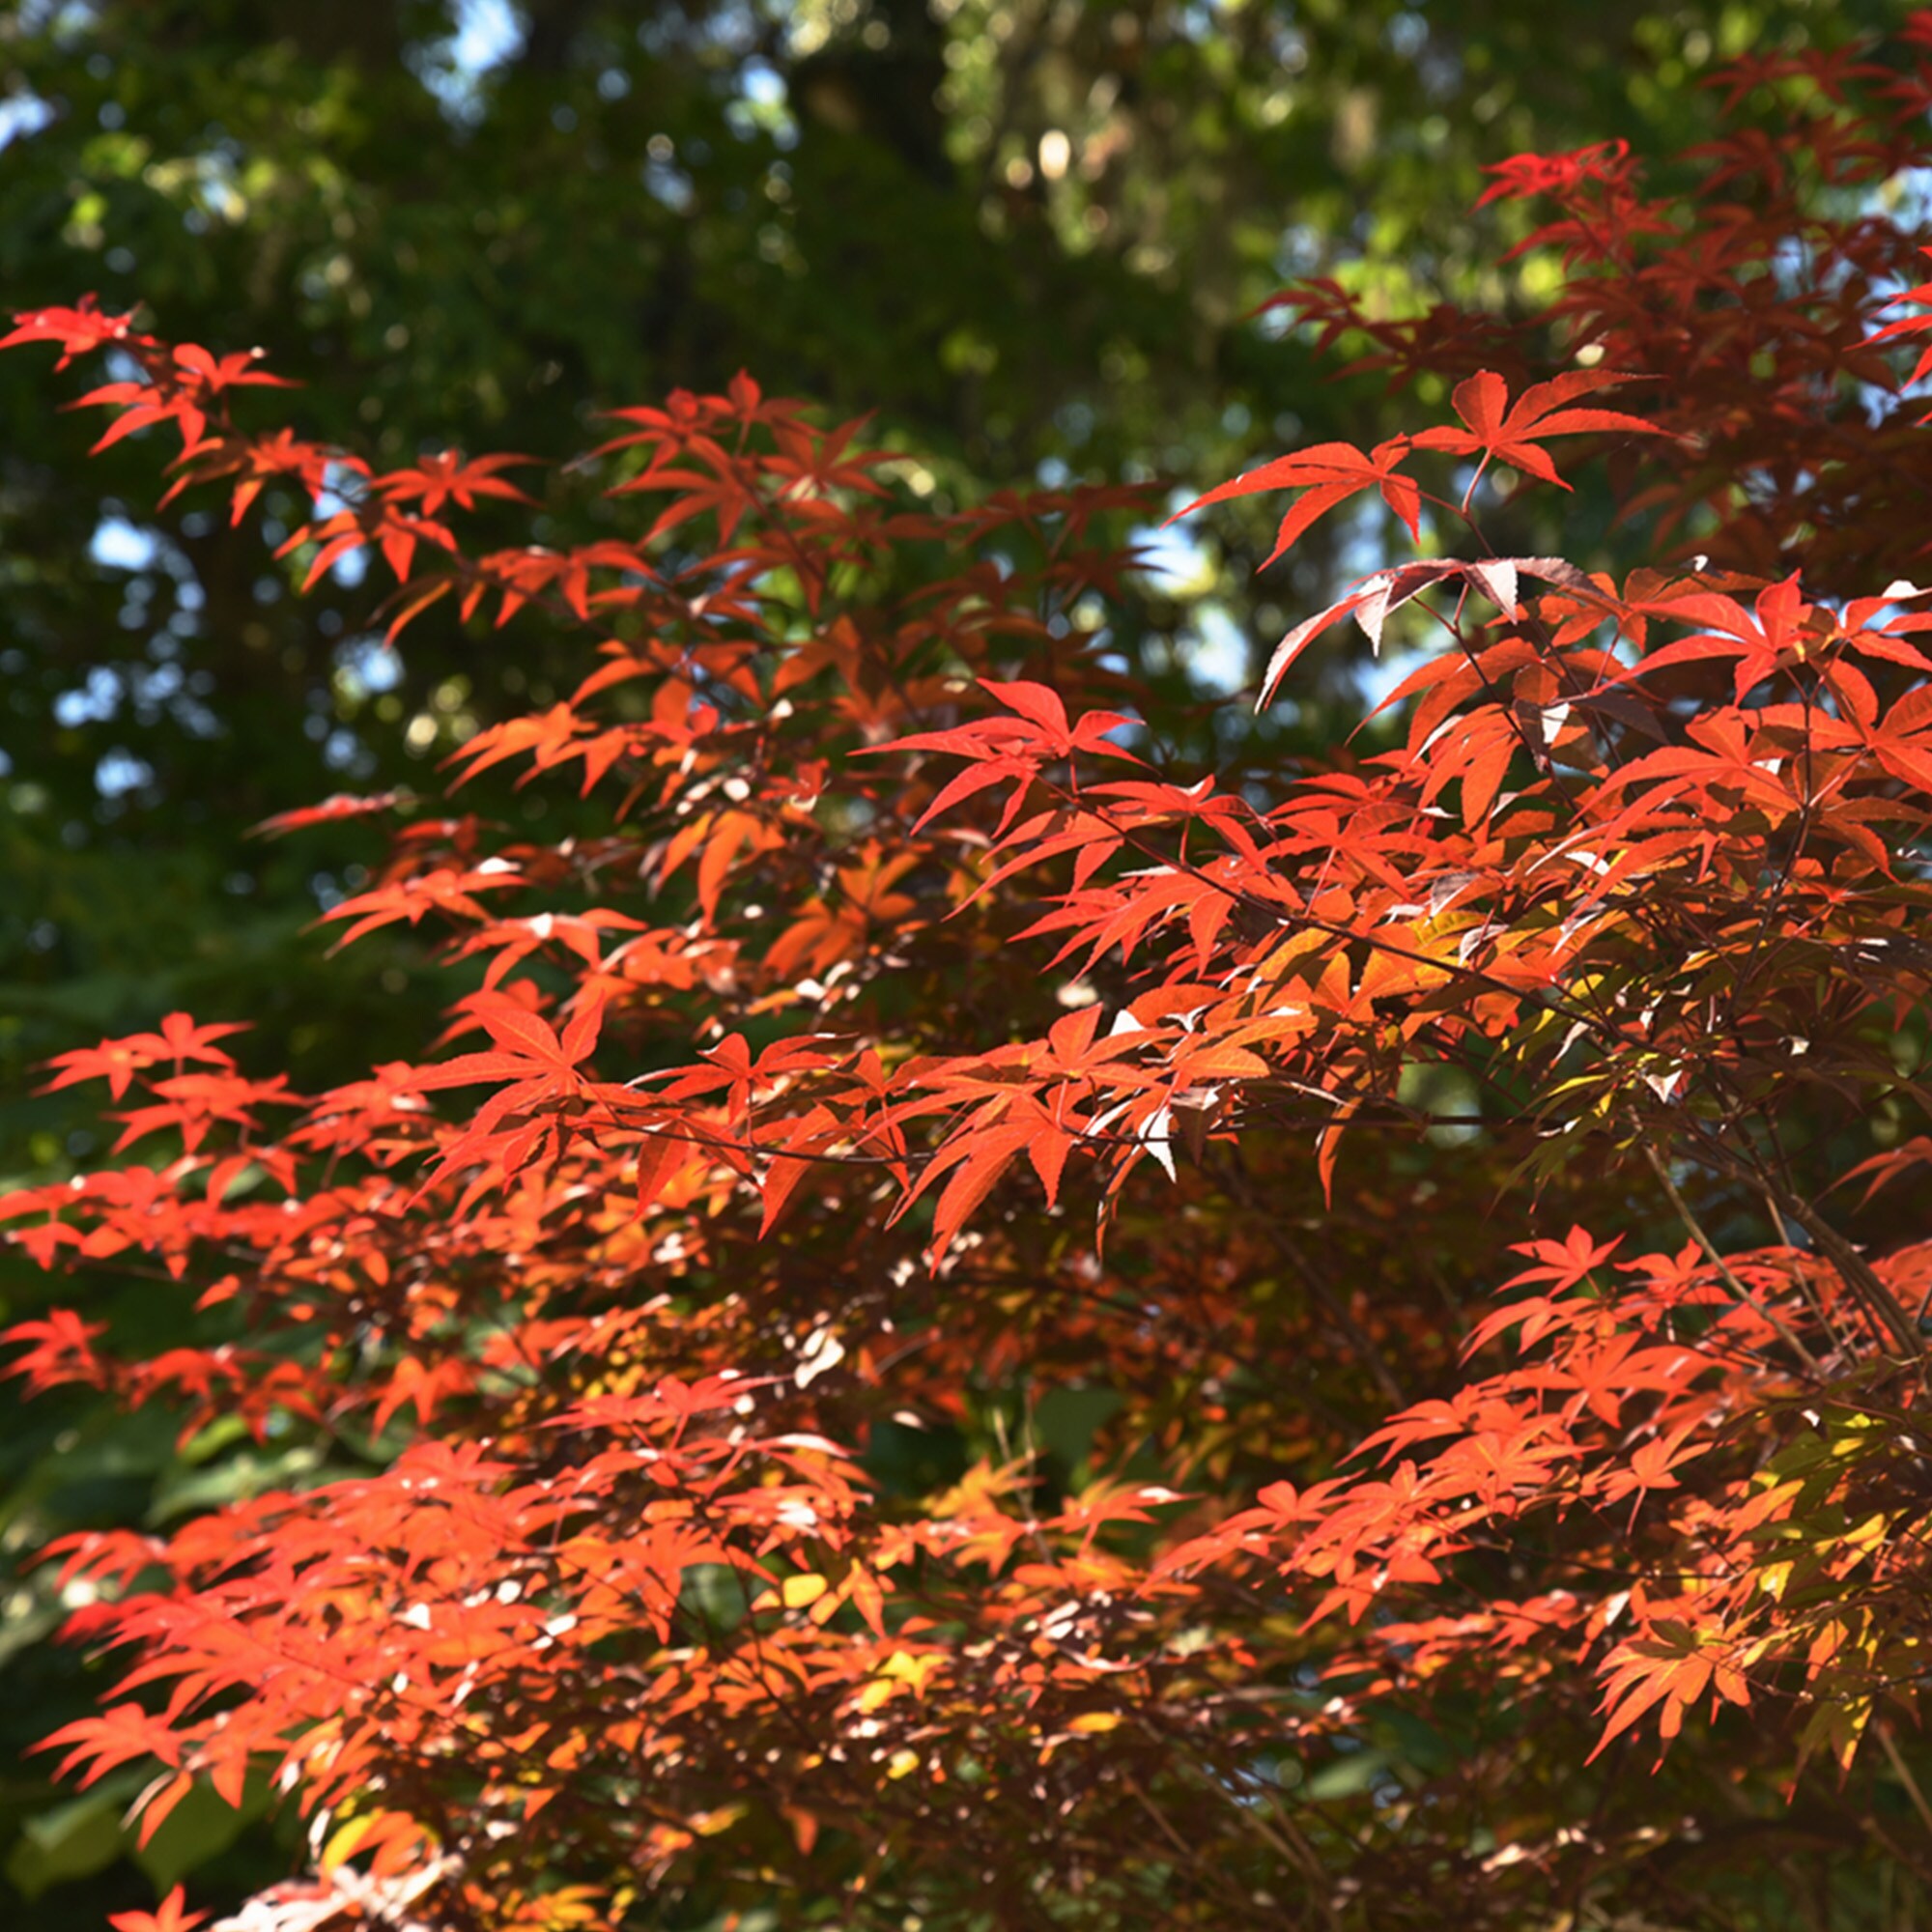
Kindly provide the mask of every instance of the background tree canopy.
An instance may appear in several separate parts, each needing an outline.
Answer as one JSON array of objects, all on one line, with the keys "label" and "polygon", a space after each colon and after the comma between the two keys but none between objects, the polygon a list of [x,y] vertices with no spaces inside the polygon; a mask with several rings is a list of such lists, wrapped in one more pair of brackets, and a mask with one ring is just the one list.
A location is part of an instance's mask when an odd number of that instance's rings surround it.
[{"label": "background tree canopy", "polygon": [[[559,397],[621,406],[753,371],[768,389],[878,414],[886,437],[923,453],[905,480],[937,504],[1072,477],[1197,487],[1293,443],[1374,440],[1393,415],[1378,379],[1338,382],[1308,341],[1253,314],[1290,277],[1330,272],[1393,314],[1447,298],[1505,309],[1554,276],[1541,254],[1496,270],[1520,211],[1471,216],[1486,162],[1614,137],[1661,156],[1693,145],[1711,109],[1699,73],[1743,49],[1840,43],[1893,16],[1885,0],[1601,0],[1586,10],[1498,0],[1417,8],[1381,0],[1082,6],[1064,0],[831,0],[799,5],[393,0],[24,0],[0,21],[0,276],[15,310],[96,291],[112,307],[148,303],[171,338],[266,350],[275,370],[301,380],[304,431],[393,464],[465,427],[488,446],[549,459],[588,440]],[[333,790],[405,786],[502,711],[542,704],[555,668],[437,611],[384,647],[378,585],[348,567],[298,602],[273,529],[232,528],[197,508],[150,516],[151,449],[79,460],[96,428],[45,409],[42,361],[0,364],[0,659],[7,728],[0,740],[0,1051],[8,1180],[45,1179],[94,1151],[72,1095],[30,1097],[33,1062],[175,1008],[256,1017],[298,1079],[379,1057],[438,1003],[408,936],[358,950],[325,976],[309,923],[357,881],[318,869],[341,838],[250,841],[249,826]],[[1208,548],[1166,537],[1117,620],[1116,647],[1231,770],[1245,743],[1324,742],[1362,668],[1331,651],[1290,710],[1252,724],[1230,696],[1350,562],[1350,527],[1257,581],[1268,531],[1262,512],[1223,520]],[[4,1883],[78,1921],[147,1894],[107,1794],[75,1800],[17,1752],[82,1706],[83,1659],[44,1644],[57,1613],[47,1585],[23,1575],[1,1600]],[[150,1520],[202,1500],[174,1461],[169,1428],[62,1398],[11,1413],[0,1450],[0,1523],[13,1560],[73,1525]],[[241,1889],[276,1856],[187,1807],[145,1855],[149,1877],[225,1856]],[[577,539],[601,511],[554,475],[528,485]],[[4,1283],[14,1314],[44,1300],[50,1287],[22,1269]],[[149,1321],[137,1292],[100,1290],[119,1323]],[[482,810],[534,812],[507,788],[477,787]]]}]

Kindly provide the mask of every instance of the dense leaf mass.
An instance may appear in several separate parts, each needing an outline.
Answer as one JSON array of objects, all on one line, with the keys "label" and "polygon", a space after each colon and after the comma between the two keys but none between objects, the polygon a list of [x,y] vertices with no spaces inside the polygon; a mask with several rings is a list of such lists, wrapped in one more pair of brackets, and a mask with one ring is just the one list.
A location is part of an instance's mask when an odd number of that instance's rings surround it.
[{"label": "dense leaf mass", "polygon": [[[110,360],[102,443],[152,431],[183,489],[246,516],[270,481],[314,505],[284,545],[313,580],[366,555],[392,640],[432,609],[581,656],[571,695],[464,742],[439,816],[401,795],[334,798],[271,829],[397,815],[387,862],[324,922],[341,947],[400,922],[447,937],[453,997],[440,1037],[314,1093],[253,1062],[242,1016],[187,1016],[59,1058],[53,1085],[104,1081],[120,1139],[104,1165],[0,1201],[14,1241],[45,1267],[139,1268],[198,1311],[193,1344],[145,1351],[59,1308],[12,1329],[14,1374],[167,1411],[192,1463],[251,1443],[253,1480],[153,1533],[85,1529],[53,1548],[73,1634],[122,1661],[112,1693],[45,1742],[83,1787],[134,1764],[144,1831],[207,1788],[235,1807],[268,1788],[304,1820],[308,1864],[228,1925],[497,1928],[767,1922],[867,1925],[1776,1926],[1833,1910],[1887,1928],[1928,1873],[1917,1696],[1927,1638],[1923,1183],[1932,697],[1913,357],[1926,325],[1908,199],[1932,107],[1932,14],[1888,56],[1745,62],[1725,86],[1779,91],[1788,135],[1741,130],[1687,158],[1689,185],[1655,199],[1620,148],[1508,162],[1493,192],[1554,199],[1531,244],[1561,251],[1568,277],[1535,317],[1383,320],[1327,285],[1293,297],[1319,327],[1417,384],[1410,434],[1291,452],[1200,500],[1294,489],[1278,550],[1356,497],[1391,510],[1410,549],[1289,632],[1261,699],[1343,618],[1404,652],[1386,733],[1273,768],[1186,768],[1104,629],[1131,558],[1101,538],[1136,492],[1075,486],[941,511],[906,486],[904,462],[750,380],[620,412],[576,472],[603,490],[607,534],[577,548],[478,541],[472,517],[522,509],[516,457],[443,452],[390,470],[260,417],[260,359],[168,342],[93,301],[23,313],[4,345]],[[1507,552],[1521,495],[1565,483],[1601,463],[1626,510],[1619,567]],[[466,810],[465,784],[494,767],[554,802],[555,837]],[[124,1927],[193,1923],[183,1892]]]}]

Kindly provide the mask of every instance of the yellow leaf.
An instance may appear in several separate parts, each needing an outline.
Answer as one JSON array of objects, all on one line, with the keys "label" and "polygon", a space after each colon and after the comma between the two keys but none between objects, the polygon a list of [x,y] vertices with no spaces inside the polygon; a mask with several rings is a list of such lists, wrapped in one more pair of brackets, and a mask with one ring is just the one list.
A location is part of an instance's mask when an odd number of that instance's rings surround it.
[{"label": "yellow leaf", "polygon": [[425,1836],[422,1827],[408,1814],[390,1810],[375,1810],[349,1819],[338,1828],[325,1845],[319,1865],[325,1873],[331,1872],[352,1857],[374,1847],[386,1847],[422,1842]]},{"label": "yellow leaf", "polygon": [[1117,1727],[1122,1720],[1120,1714],[1107,1712],[1089,1712],[1076,1717],[1069,1721],[1066,1727],[1071,1732],[1086,1734],[1095,1734],[1107,1732]]},{"label": "yellow leaf", "polygon": [[816,1602],[829,1587],[825,1577],[814,1573],[804,1573],[784,1579],[781,1591],[782,1603],[787,1609],[803,1608]]},{"label": "yellow leaf", "polygon": [[380,1814],[371,1814],[352,1819],[336,1830],[325,1845],[320,1861],[320,1870],[326,1877],[353,1856],[358,1845],[366,1838]]},{"label": "yellow leaf", "polygon": [[881,1667],[880,1676],[908,1683],[916,1691],[923,1691],[928,1680],[940,1666],[942,1659],[937,1652],[917,1656],[899,1649]]},{"label": "yellow leaf", "polygon": [[1828,1749],[1842,1769],[1849,1769],[1863,1730],[1872,1713],[1872,1701],[1868,1696],[1828,1696],[1813,1711],[1800,1738],[1798,1749],[1801,1763],[1818,1749]]},{"label": "yellow leaf", "polygon": [[571,1886],[545,1897],[541,1903],[541,1923],[547,1932],[567,1932],[567,1928],[593,1926],[603,1921],[599,1907],[600,1893],[589,1886]]},{"label": "yellow leaf", "polygon": [[1883,1540],[1889,1525],[1889,1517],[1881,1511],[1872,1515],[1846,1535],[1843,1542],[1856,1548],[1868,1549]]}]

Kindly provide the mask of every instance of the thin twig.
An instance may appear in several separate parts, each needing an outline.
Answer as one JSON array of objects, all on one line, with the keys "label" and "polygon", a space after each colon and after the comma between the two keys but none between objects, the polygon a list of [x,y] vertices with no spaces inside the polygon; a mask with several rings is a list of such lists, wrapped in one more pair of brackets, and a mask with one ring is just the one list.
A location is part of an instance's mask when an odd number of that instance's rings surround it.
[{"label": "thin twig", "polygon": [[1804,1343],[1775,1311],[1758,1303],[1743,1287],[1710,1238],[1670,1176],[1667,1166],[1654,1145],[1647,1140],[1643,1148],[1646,1159],[1686,1228],[1715,1268],[1725,1291],[1740,1305],[1750,1310],[1766,1321],[1814,1375],[1820,1374],[1820,1366]]},{"label": "thin twig", "polygon": [[1904,1787],[1921,1822],[1932,1833],[1932,1809],[1916,1778],[1900,1753],[1889,1723],[1882,1721],[1875,1726],[1882,1747],[1895,1774]]}]

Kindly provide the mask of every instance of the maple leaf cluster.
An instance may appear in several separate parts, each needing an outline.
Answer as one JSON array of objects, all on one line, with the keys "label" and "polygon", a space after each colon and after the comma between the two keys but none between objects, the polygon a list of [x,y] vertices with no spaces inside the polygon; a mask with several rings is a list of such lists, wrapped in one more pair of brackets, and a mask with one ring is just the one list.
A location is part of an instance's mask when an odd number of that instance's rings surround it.
[{"label": "maple leaf cluster", "polygon": [[[119,436],[175,432],[175,491],[225,489],[239,520],[271,480],[316,505],[284,548],[310,582],[359,549],[389,566],[391,638],[440,605],[479,636],[542,623],[583,638],[583,677],[566,698],[478,732],[452,756],[450,816],[407,823],[376,876],[326,916],[342,946],[399,923],[440,939],[451,964],[449,1027],[417,1057],[298,1094],[234,1020],[190,1018],[59,1057],[51,1084],[102,1080],[121,1136],[107,1165],[0,1199],[11,1239],[48,1269],[148,1269],[194,1308],[194,1343],[148,1354],[60,1306],[11,1329],[15,1376],[172,1408],[192,1455],[219,1425],[306,1452],[302,1469],[161,1532],[94,1529],[48,1548],[77,1636],[124,1660],[111,1696],[45,1742],[82,1786],[138,1763],[143,1833],[203,1783],[233,1804],[263,1776],[305,1818],[311,1863],[231,1926],[602,1927],[836,1897],[852,1924],[1544,1924],[1561,1901],[1725,1924],[1728,1877],[1690,1903],[1657,1847],[1693,1821],[1803,1804],[1910,1864],[1861,1790],[1901,1787],[1931,1623],[1924,1332],[1932,1246],[1906,1205],[1925,1163],[1932,681],[1909,353],[1930,295],[1877,190],[1927,157],[1924,21],[1896,56],[1743,63],[1724,82],[1801,103],[1777,141],[1745,124],[1702,155],[1695,193],[1653,201],[1622,149],[1506,163],[1492,194],[1552,196],[1568,281],[1533,321],[1368,317],[1330,284],[1295,296],[1315,327],[1403,375],[1453,376],[1448,420],[1378,444],[1291,451],[1192,506],[1293,490],[1274,554],[1357,498],[1390,511],[1411,550],[1293,627],[1261,680],[1264,705],[1340,621],[1418,640],[1363,750],[1239,775],[1170,769],[1150,702],[1109,655],[1099,618],[1136,560],[1105,535],[1146,494],[1087,488],[932,509],[887,452],[753,384],[626,412],[596,451],[600,535],[576,547],[486,546],[464,519],[526,507],[506,456],[435,456],[396,472],[234,415],[256,361],[166,343],[89,305],[23,314],[5,343],[129,357],[140,373],[88,394]],[[1503,554],[1489,539],[1520,494],[1559,485],[1607,473],[1641,562]],[[489,770],[554,793],[573,829],[550,841],[464,810],[464,786]],[[333,799],[269,828],[332,827],[410,801]],[[912,1440],[989,1449],[915,1476]],[[180,1890],[128,1926],[195,1923]],[[1092,1421],[1070,1450],[1047,1438],[1083,1400]]]}]

